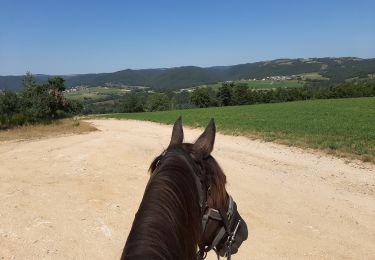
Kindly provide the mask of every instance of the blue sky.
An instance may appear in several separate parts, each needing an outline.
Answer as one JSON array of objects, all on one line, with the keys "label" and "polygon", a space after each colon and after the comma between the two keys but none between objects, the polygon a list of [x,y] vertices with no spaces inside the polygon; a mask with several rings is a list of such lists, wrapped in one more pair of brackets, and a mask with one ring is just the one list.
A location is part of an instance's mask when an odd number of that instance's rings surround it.
[{"label": "blue sky", "polygon": [[99,1],[37,0],[30,1],[8,0],[0,0],[0,75],[17,75],[30,71],[35,74],[72,74],[94,72],[110,72],[128,68],[132,69],[170,67],[189,65],[203,66],[228,65],[280,58],[343,56],[355,56],[365,58],[375,58],[375,1],[356,0],[274,1],[200,0],[196,1],[168,0]]}]

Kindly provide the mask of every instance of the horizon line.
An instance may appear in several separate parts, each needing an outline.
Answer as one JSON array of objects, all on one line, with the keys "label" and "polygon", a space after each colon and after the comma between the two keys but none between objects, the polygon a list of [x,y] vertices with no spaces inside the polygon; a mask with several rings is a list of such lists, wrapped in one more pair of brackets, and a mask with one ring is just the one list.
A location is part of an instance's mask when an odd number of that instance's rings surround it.
[{"label": "horizon line", "polygon": [[363,58],[365,57],[347,56],[341,56],[337,57],[333,56],[327,56],[323,57],[308,57],[290,58],[282,57],[273,59],[261,60],[250,62],[234,64],[226,65],[199,66],[195,65],[185,65],[166,67],[160,67],[138,68],[128,68],[117,70],[105,72],[92,72],[82,73],[60,74],[52,74],[36,73],[32,73],[31,71],[26,71],[24,74],[0,75],[0,77],[17,77],[27,75],[25,74],[29,72],[35,76],[74,76],[92,74],[107,74],[114,73],[127,70],[132,70],[136,71],[143,70],[163,70],[179,68],[188,67],[194,67],[206,69],[206,68],[221,67],[228,67],[240,65],[250,64],[262,62],[267,62],[279,60],[297,60],[320,59],[359,59],[364,60],[371,59],[375,59],[375,57],[369,57]]}]

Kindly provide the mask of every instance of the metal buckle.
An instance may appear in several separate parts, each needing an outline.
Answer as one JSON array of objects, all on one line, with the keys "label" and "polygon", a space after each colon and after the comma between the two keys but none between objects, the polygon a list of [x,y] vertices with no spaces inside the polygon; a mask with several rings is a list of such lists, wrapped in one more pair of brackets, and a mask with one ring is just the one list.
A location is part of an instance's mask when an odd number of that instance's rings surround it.
[{"label": "metal buckle", "polygon": [[228,260],[232,259],[231,258],[231,249],[232,245],[235,241],[235,239],[239,226],[241,222],[241,220],[238,220],[238,221],[234,230],[228,238],[226,243],[227,245],[227,251],[226,256]]}]

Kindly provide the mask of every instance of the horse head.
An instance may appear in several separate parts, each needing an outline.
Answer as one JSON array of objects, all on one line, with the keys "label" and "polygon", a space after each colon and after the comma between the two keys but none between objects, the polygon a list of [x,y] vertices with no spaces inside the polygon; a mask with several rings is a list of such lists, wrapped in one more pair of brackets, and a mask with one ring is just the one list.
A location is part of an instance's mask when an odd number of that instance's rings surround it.
[{"label": "horse head", "polygon": [[122,254],[122,259],[204,259],[208,251],[215,250],[219,256],[225,256],[229,259],[231,254],[235,254],[243,241],[247,239],[247,225],[239,213],[236,203],[226,190],[226,177],[223,171],[211,153],[214,146],[216,130],[213,118],[204,131],[194,143],[185,143],[181,117],[174,123],[171,139],[168,146],[151,164],[149,170],[151,174],[140,206],[135,218]]},{"label": "horse head", "polygon": [[158,157],[154,161],[150,168],[151,173],[155,171],[157,167],[169,153],[176,153],[183,154],[188,160],[193,167],[196,179],[196,183],[199,200],[198,202],[201,209],[202,226],[202,230],[199,241],[199,249],[198,256],[204,257],[207,252],[212,249],[216,251],[220,256],[224,256],[236,253],[243,241],[247,239],[248,234],[247,225],[239,213],[237,207],[236,203],[226,190],[225,186],[226,182],[226,177],[223,171],[215,159],[211,154],[214,147],[216,132],[216,126],[212,118],[205,130],[197,139],[194,143],[183,143],[184,135],[181,116],[179,117],[173,127],[171,139],[168,148]]}]

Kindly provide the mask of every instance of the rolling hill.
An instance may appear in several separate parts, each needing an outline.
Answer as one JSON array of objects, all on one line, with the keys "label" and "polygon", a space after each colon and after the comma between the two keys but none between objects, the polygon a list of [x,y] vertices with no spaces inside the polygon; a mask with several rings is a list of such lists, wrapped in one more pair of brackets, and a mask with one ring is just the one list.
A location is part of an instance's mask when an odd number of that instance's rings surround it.
[{"label": "rolling hill", "polygon": [[[66,81],[67,87],[73,87],[81,85],[92,86],[115,85],[140,86],[145,86],[157,89],[168,89],[173,90],[222,81],[255,78],[259,79],[270,76],[284,75],[284,76],[310,73],[314,73],[335,82],[353,78],[366,78],[370,75],[375,75],[375,58],[369,59],[364,59],[352,57],[343,57],[341,58],[320,58],[298,59],[281,59],[228,66],[219,66],[204,68],[193,66],[188,66],[160,69],[148,69],[134,70],[128,69],[110,73],[67,75],[63,75]],[[0,89],[20,90],[23,76],[0,76]],[[35,75],[38,82],[43,82],[52,76],[47,75]]]}]

